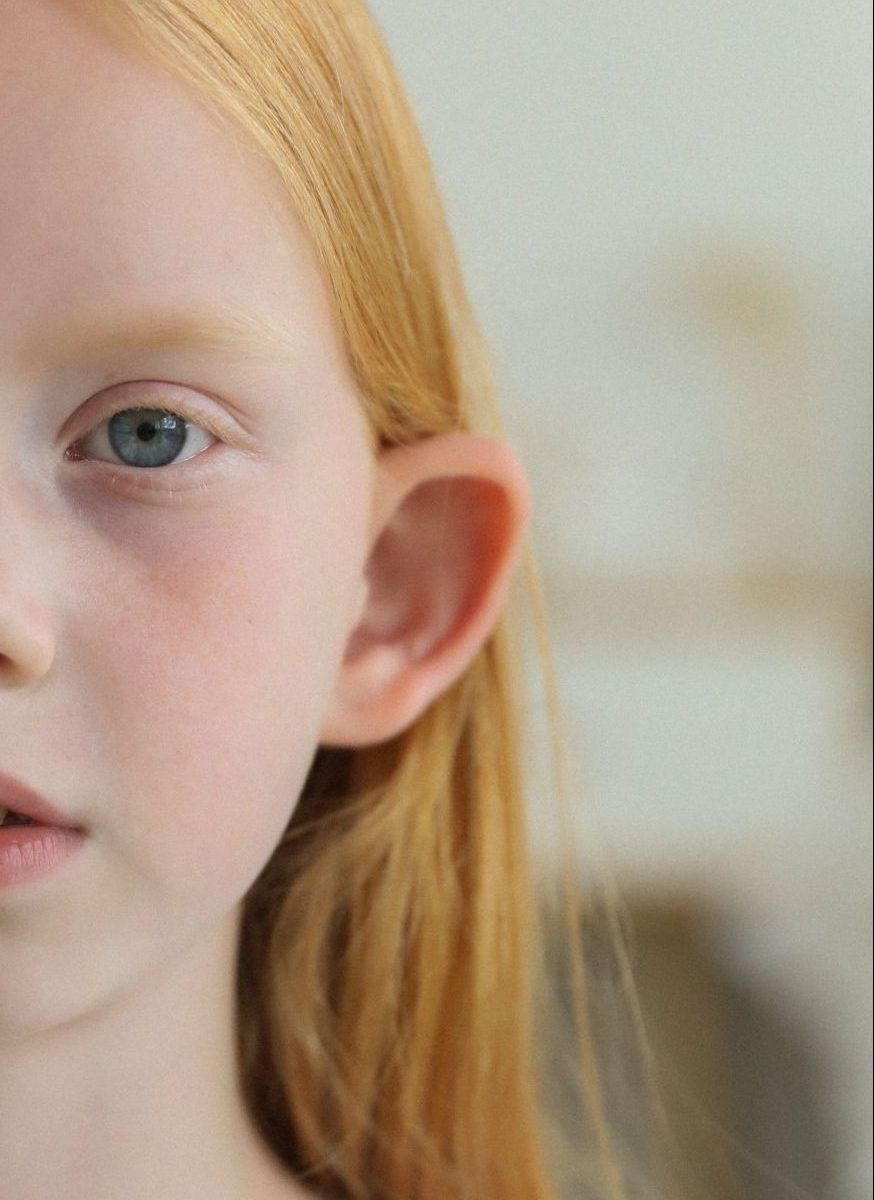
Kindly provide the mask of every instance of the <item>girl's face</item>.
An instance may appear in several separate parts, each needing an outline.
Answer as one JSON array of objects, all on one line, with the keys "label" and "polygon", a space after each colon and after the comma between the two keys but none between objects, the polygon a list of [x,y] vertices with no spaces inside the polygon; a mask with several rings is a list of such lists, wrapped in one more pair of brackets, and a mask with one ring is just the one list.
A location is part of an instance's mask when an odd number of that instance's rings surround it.
[{"label": "girl's face", "polygon": [[[373,467],[366,431],[323,282],[304,234],[283,209],[278,187],[244,142],[219,125],[175,79],[59,6],[4,4],[0,60],[0,577],[0,769],[28,783],[89,833],[83,849],[54,876],[0,892],[0,1029],[58,1019],[119,988],[227,918],[263,867],[289,820],[319,740],[320,722],[363,598]],[[288,332],[288,346],[186,338],[186,322],[230,307],[270,318]],[[142,410],[177,413],[160,427]]]}]

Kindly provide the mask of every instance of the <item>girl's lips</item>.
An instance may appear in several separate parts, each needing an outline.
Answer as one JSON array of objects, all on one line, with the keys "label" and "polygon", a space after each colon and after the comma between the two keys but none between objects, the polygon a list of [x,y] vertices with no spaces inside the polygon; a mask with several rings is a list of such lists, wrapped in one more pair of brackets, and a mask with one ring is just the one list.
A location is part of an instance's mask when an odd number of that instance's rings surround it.
[{"label": "girl's lips", "polygon": [[87,839],[83,832],[68,828],[50,827],[37,825],[0,828],[0,895],[7,889],[36,881],[51,874],[74,855],[77,850],[83,847]]},{"label": "girl's lips", "polygon": [[80,828],[56,809],[42,796],[12,776],[0,772],[0,809],[10,809],[22,816],[27,817],[45,826],[51,826],[63,829],[76,829]]}]

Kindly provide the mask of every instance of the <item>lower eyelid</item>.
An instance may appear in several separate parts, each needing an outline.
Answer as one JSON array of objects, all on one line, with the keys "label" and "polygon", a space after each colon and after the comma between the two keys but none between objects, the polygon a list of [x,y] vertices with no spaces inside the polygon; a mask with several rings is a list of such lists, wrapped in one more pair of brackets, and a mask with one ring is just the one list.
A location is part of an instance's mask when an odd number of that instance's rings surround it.
[{"label": "lower eyelid", "polygon": [[169,505],[209,494],[212,485],[227,474],[223,444],[217,442],[207,450],[185,462],[161,468],[137,468],[102,460],[86,459],[82,464],[87,470],[87,485],[83,477],[84,473],[80,466],[78,482],[92,488],[104,489],[120,498]]}]

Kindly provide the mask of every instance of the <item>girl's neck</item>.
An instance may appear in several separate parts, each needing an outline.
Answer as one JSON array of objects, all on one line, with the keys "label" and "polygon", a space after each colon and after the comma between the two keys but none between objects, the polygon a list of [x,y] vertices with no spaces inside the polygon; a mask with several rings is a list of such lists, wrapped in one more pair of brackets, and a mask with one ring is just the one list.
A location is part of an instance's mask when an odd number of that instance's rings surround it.
[{"label": "girl's neck", "polygon": [[236,917],[151,975],[138,977],[103,1006],[67,1021],[49,1018],[50,997],[38,1009],[20,1015],[18,1030],[0,1042],[0,1156],[3,1167],[3,1200],[36,1200],[48,1196],[64,1196],[66,1200],[155,1200],[304,1200],[308,1193],[295,1184],[255,1130],[240,1096],[236,1063],[234,982],[238,925]]}]

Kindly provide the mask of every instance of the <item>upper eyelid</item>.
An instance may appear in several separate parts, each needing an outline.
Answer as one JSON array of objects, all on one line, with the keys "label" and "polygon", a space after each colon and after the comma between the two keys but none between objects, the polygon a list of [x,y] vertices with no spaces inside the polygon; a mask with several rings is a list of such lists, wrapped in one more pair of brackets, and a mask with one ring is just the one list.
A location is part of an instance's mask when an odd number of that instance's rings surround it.
[{"label": "upper eyelid", "polygon": [[[254,447],[251,438],[232,417],[221,417],[217,411],[211,411],[206,403],[199,404],[192,398],[166,394],[166,389],[180,386],[152,381],[129,381],[122,385],[123,393],[120,397],[115,386],[96,406],[96,414],[87,417],[87,425],[76,422],[80,429],[73,440],[65,433],[62,439],[65,443],[65,452],[82,441],[102,424],[121,412],[139,409],[150,409],[168,411],[201,428],[222,442],[244,451],[254,452]],[[213,400],[216,409],[221,402]],[[150,388],[154,389],[154,394],[149,393]]]}]

